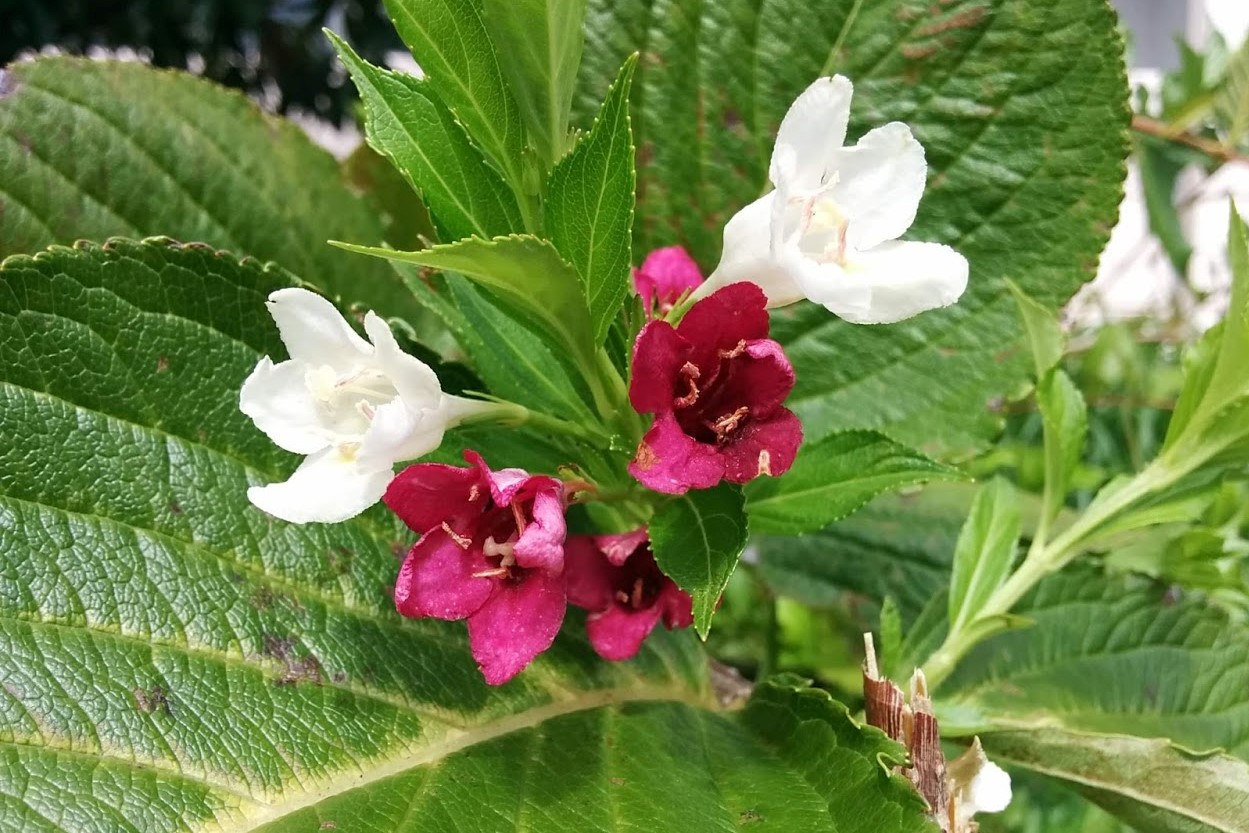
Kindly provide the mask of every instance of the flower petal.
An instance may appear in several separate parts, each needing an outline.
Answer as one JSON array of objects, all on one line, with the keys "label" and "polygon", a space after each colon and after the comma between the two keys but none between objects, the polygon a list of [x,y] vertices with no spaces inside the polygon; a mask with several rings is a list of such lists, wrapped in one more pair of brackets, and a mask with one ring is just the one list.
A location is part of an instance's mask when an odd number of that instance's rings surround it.
[{"label": "flower petal", "polygon": [[461,527],[460,521],[480,514],[488,496],[487,487],[476,467],[458,467],[442,464],[426,463],[407,467],[396,476],[385,489],[384,502],[409,528],[423,535],[447,521],[461,536],[472,531]]},{"label": "flower petal", "polygon": [[652,321],[643,327],[635,342],[629,392],[630,404],[640,413],[656,413],[672,409],[679,370],[688,361],[690,346],[671,325],[664,321]]},{"label": "flower petal", "polygon": [[[842,75],[817,78],[791,105],[782,122],[776,138],[776,148],[787,147],[792,148],[796,164],[792,171],[795,185],[799,190],[814,191],[822,184],[822,177],[829,168],[833,153],[844,145],[853,89],[851,82]],[[772,158],[776,162],[776,151]]]},{"label": "flower petal", "polygon": [[354,331],[332,303],[318,294],[299,288],[286,288],[272,292],[266,305],[278,328],[280,336],[291,358],[314,365],[328,365],[339,371],[345,371],[357,366],[372,355],[373,351],[370,345]]},{"label": "flower petal", "polygon": [[479,547],[464,548],[443,529],[435,528],[420,539],[405,558],[395,585],[394,600],[397,611],[407,617],[431,617],[446,620],[464,619],[476,611],[490,598],[494,585],[490,578],[473,576],[492,568]]},{"label": "flower petal", "polygon": [[647,529],[643,527],[632,531],[620,534],[595,536],[594,540],[596,545],[608,562],[617,567],[622,566],[634,552],[648,542],[649,538]]},{"label": "flower petal", "polygon": [[847,278],[864,283],[871,289],[871,303],[866,310],[833,311],[851,323],[894,323],[925,311],[954,304],[966,289],[969,267],[967,259],[950,247],[934,243],[902,241],[885,243],[868,251],[855,253]]},{"label": "flower petal", "polygon": [[712,396],[705,400],[705,413],[716,415],[731,413],[739,407],[748,405],[752,419],[767,419],[779,408],[793,389],[795,378],[793,367],[779,343],[770,339],[759,339],[745,343],[743,353],[729,361],[727,374]]},{"label": "flower petal", "polygon": [[518,468],[511,468],[494,470],[489,467],[479,453],[469,449],[464,451],[464,459],[476,467],[482,479],[488,486],[493,499],[499,506],[508,506],[518,491],[525,487],[531,476],[528,472]]},{"label": "flower petal", "polygon": [[611,661],[621,661],[630,659],[638,653],[643,642],[660,620],[663,610],[657,605],[635,610],[615,603],[600,613],[593,613],[587,617],[586,628],[589,641],[601,658]]},{"label": "flower petal", "polygon": [[683,494],[691,488],[698,489],[710,488],[720,482],[724,473],[724,464],[717,449],[713,446],[700,443],[685,434],[672,413],[668,412],[657,416],[653,425],[640,443],[635,457],[628,467],[629,472],[643,485],[656,491],[668,494]]},{"label": "flower petal", "polygon": [[699,383],[705,386],[710,380],[706,372],[718,370],[720,363],[719,352],[732,350],[741,342],[767,338],[770,322],[766,308],[767,299],[761,288],[753,282],[743,282],[730,285],[717,290],[694,305],[682,319],[677,329],[678,335],[690,344],[689,360],[705,374]]},{"label": "flower petal", "polygon": [[525,487],[525,494],[534,493],[531,517],[514,545],[514,555],[518,564],[526,568],[536,568],[558,573],[564,569],[564,546],[566,530],[562,484],[554,478],[539,476],[530,477]]},{"label": "flower petal", "polygon": [[748,205],[736,213],[724,227],[721,260],[715,270],[695,292],[696,296],[705,297],[722,287],[745,281],[758,285],[767,297],[767,307],[773,308],[790,304],[803,299],[803,295],[784,264],[775,258],[773,248],[773,216],[777,192],[771,192]]},{"label": "flower petal", "polygon": [[781,407],[771,418],[764,420],[752,420],[744,425],[741,430],[723,450],[726,479],[734,483],[745,483],[759,476],[779,476],[791,467],[801,444],[803,435],[801,422],[790,410]]},{"label": "flower petal", "polygon": [[565,574],[566,590],[569,603],[592,612],[606,610],[613,602],[613,568],[601,550],[595,536],[578,535],[569,537],[565,545]]},{"label": "flower petal", "polygon": [[692,606],[692,597],[687,593],[679,588],[671,579],[667,579],[654,606],[662,609],[664,626],[670,630],[689,627],[693,623]]},{"label": "flower petal", "polygon": [[871,314],[872,286],[870,281],[861,274],[846,270],[834,263],[820,263],[803,256],[795,250],[787,256],[791,271],[805,298],[824,307],[840,317],[851,321]]},{"label": "flower petal", "polygon": [[926,162],[923,148],[905,124],[894,122],[872,129],[854,147],[838,149],[833,163],[839,177],[831,192],[832,197],[849,219],[846,241],[851,249],[864,250],[901,236],[913,223],[926,182]]},{"label": "flower petal", "polygon": [[352,459],[345,457],[335,448],[329,448],[307,457],[287,481],[248,489],[248,498],[254,505],[273,516],[295,523],[321,522],[328,523],[344,521],[359,514],[378,501],[386,490],[393,474],[390,469],[362,470]]},{"label": "flower petal", "polygon": [[305,381],[306,366],[303,362],[287,361],[275,365],[266,355],[242,384],[239,407],[276,445],[290,452],[305,455],[325,449],[330,443],[321,427],[321,416]]},{"label": "flower petal", "polygon": [[375,361],[380,370],[388,377],[402,399],[413,409],[437,408],[442,399],[442,390],[437,376],[433,370],[422,361],[402,351],[386,321],[371,311],[365,315],[364,328],[375,348]]},{"label": "flower petal", "polygon": [[510,680],[552,644],[563,621],[566,601],[562,577],[542,570],[527,571],[519,583],[498,582],[491,598],[468,618],[468,632],[472,652],[488,685],[499,685]]},{"label": "flower petal", "polygon": [[676,245],[653,250],[645,259],[641,267],[633,272],[635,289],[648,308],[658,299],[659,303],[672,304],[686,291],[697,287],[704,279],[698,265],[682,246]]},{"label": "flower petal", "polygon": [[418,458],[435,450],[440,446],[447,424],[445,408],[413,409],[403,398],[397,398],[376,408],[373,418],[363,437],[357,459],[361,465],[367,467],[392,466],[397,462]]}]

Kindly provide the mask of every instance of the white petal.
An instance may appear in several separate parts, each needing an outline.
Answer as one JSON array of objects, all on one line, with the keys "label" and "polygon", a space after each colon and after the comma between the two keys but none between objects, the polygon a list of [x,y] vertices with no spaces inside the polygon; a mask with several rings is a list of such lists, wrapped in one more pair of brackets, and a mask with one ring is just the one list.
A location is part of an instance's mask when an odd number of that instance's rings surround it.
[{"label": "white petal", "polygon": [[271,293],[267,306],[278,327],[283,342],[286,346],[291,358],[315,365],[328,365],[340,371],[345,371],[357,365],[372,354],[372,349],[351,327],[330,301],[310,291],[298,288],[287,288]]},{"label": "white petal", "polygon": [[427,364],[401,350],[388,324],[371,310],[365,317],[364,328],[375,349],[374,360],[377,366],[390,380],[399,394],[411,408],[435,408],[441,400],[442,392],[438,377]]},{"label": "white petal", "polygon": [[850,320],[869,314],[873,291],[868,281],[857,275],[849,273],[834,263],[818,263],[795,251],[788,255],[789,270],[804,297],[824,307],[838,316]]},{"label": "white petal", "polygon": [[749,281],[758,284],[767,295],[769,308],[786,305],[802,299],[803,295],[786,269],[773,255],[773,209],[776,191],[760,198],[742,209],[729,220],[724,229],[724,245],[720,263],[708,278],[694,293],[695,298],[703,298],[715,290],[736,282]]},{"label": "white petal", "polygon": [[379,500],[393,476],[393,470],[363,470],[332,447],[308,457],[287,481],[248,489],[248,498],[255,506],[278,518],[295,523],[321,522],[330,523],[343,521],[359,514]]},{"label": "white petal", "polygon": [[870,131],[854,147],[839,149],[834,163],[839,178],[831,193],[832,197],[850,219],[846,241],[851,248],[863,250],[900,237],[913,223],[926,182],[926,162],[923,148],[905,124],[893,122]]},{"label": "white petal", "polygon": [[969,806],[969,815],[1000,812],[1008,806],[1012,798],[1011,781],[1009,774],[995,764],[986,759],[967,790],[964,800]]},{"label": "white petal", "polygon": [[330,444],[321,427],[321,416],[305,382],[307,366],[302,362],[288,361],[275,364],[266,356],[259,363],[243,384],[240,393],[240,408],[276,445],[290,452],[306,455],[322,450]]},{"label": "white petal", "polygon": [[[785,146],[792,148],[796,156],[795,185],[800,190],[813,190],[819,187],[835,151],[844,144],[853,90],[851,82],[842,75],[817,78],[791,105],[782,122],[777,134],[776,149]],[[773,168],[778,160],[774,149]]]},{"label": "white petal", "polygon": [[413,409],[400,397],[377,408],[371,423],[363,438],[357,459],[360,466],[369,469],[385,467],[389,468],[399,461],[418,458],[438,448],[447,427],[447,412],[443,407]]},{"label": "white petal", "polygon": [[870,307],[863,313],[837,314],[853,323],[877,324],[897,322],[925,311],[950,305],[959,299],[967,285],[969,267],[966,259],[952,248],[936,243],[910,242],[888,242],[864,252],[855,252],[847,269],[853,279],[862,281],[871,288]]}]

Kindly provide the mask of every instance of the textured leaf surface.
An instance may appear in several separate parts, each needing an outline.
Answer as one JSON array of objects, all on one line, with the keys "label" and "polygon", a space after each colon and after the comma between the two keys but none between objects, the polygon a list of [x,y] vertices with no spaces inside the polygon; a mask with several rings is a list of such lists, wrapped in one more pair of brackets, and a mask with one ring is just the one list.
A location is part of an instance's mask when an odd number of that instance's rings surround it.
[{"label": "textured leaf surface", "polygon": [[470,141],[447,107],[429,91],[429,83],[411,76],[376,67],[361,59],[347,44],[331,32],[327,34],[361,93],[367,115],[365,126],[369,143],[392,162],[424,200],[452,240],[472,236],[487,238],[523,230],[523,223],[513,193]]},{"label": "textured leaf surface", "polygon": [[618,314],[629,284],[634,196],[634,151],[631,139],[628,100],[636,58],[629,57],[612,86],[590,132],[582,138],[553,171],[547,184],[546,227],[556,248],[576,269],[584,285],[597,342],[601,342]]},{"label": "textured leaf surface", "polygon": [[1000,732],[983,738],[989,754],[996,761],[1032,769],[1068,783],[1095,802],[1139,830],[1154,833],[1246,833],[1249,829],[1249,763],[1226,755],[1193,756],[1161,740],[1114,735],[1096,735],[1041,729],[1034,732]]},{"label": "textured leaf surface", "polygon": [[344,186],[336,162],[292,124],[263,114],[243,96],[185,74],[159,70],[133,63],[97,62],[57,56],[7,67],[0,109],[0,256],[38,251],[51,244],[121,235],[133,237],[164,235],[186,242],[199,242],[278,263],[328,293],[387,315],[413,317],[420,311],[391,268],[332,249],[325,242],[332,237],[373,244],[382,241],[383,228],[364,202]]},{"label": "textured leaf surface", "polygon": [[819,75],[840,71],[856,83],[850,138],[893,119],[908,123],[927,150],[930,182],[911,236],[955,245],[971,262],[970,290],[956,307],[889,327],[853,327],[810,305],[779,316],[774,330],[799,370],[792,400],[812,439],[844,428],[878,428],[921,450],[978,445],[993,434],[997,420],[983,405],[1022,383],[1028,366],[1003,278],[1010,277],[1046,306],[1056,307],[1089,278],[1116,215],[1126,155],[1127,91],[1114,15],[1103,0],[958,0],[934,5],[927,0],[833,0],[829,2],[738,0],[713,3],[694,0],[591,0],[587,21],[586,72],[578,98],[581,124],[587,124],[602,90],[624,56],[637,49],[644,54],[634,92],[634,138],[639,150],[639,250],[684,242],[707,269],[718,261],[721,225],[763,191],[773,134],[792,99]]},{"label": "textured leaf surface", "polygon": [[569,113],[582,51],[585,0],[482,0],[484,22],[496,49],[501,66],[525,123],[530,143],[545,162],[552,163],[562,155],[568,134]]},{"label": "textured leaf surface", "polygon": [[649,526],[652,550],[661,569],[683,589],[693,595],[694,626],[702,636],[706,635],[721,594],[738,562],[747,542],[748,533],[741,488],[723,484],[712,489],[692,491],[662,505],[651,519]]},{"label": "textured leaf surface", "polygon": [[[245,488],[287,475],[297,460],[271,445],[237,409],[238,384],[262,354],[282,355],[263,302],[268,292],[290,283],[289,274],[200,247],[117,241],[7,260],[0,270],[0,567],[0,829],[54,833],[201,831],[351,831],[689,830],[845,830],[842,815],[880,817],[885,833],[919,830],[914,794],[885,776],[874,755],[900,755],[871,730],[858,731],[828,699],[818,715],[801,705],[808,697],[793,686],[767,701],[803,724],[791,737],[760,733],[750,721],[710,709],[702,657],[689,633],[654,634],[635,661],[618,665],[599,661],[581,636],[584,618],[571,616],[565,636],[516,681],[498,689],[485,686],[471,660],[461,624],[400,619],[388,592],[411,535],[379,508],[343,525],[291,527],[247,505]],[[817,731],[836,736],[836,750],[806,746]]]},{"label": "textured leaf surface", "polygon": [[758,478],[747,487],[748,509],[755,532],[778,534],[798,534],[817,530],[850,514],[881,493],[930,480],[960,479],[962,475],[955,469],[935,462],[925,456],[874,431],[846,431],[830,435],[819,441],[804,444],[792,469],[780,478]]}]

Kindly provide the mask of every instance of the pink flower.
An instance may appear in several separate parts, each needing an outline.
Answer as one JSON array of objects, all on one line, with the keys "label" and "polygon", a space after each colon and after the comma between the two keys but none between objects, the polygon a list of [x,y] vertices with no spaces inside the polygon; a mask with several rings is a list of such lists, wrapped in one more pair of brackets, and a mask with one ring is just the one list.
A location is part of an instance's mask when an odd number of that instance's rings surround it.
[{"label": "pink flower", "polygon": [[641,330],[635,345],[629,398],[636,411],[657,415],[628,469],[645,487],[671,494],[712,487],[723,479],[742,484],[760,475],[780,475],[791,467],[802,439],[802,427],[796,416],[782,405],[794,385],[794,371],[778,342],[768,339],[769,323],[764,292],[754,283],[742,282],[724,287],[694,305],[675,328],[664,321],[652,321]]},{"label": "pink flower", "polygon": [[666,313],[684,293],[697,287],[703,280],[703,276],[697,264],[680,245],[656,249],[649,254],[640,268],[633,271],[634,287],[642,299],[648,314],[658,301],[660,315]]},{"label": "pink flower", "polygon": [[488,684],[499,685],[511,679],[552,643],[561,625],[565,611],[564,568],[565,525],[563,489],[559,480],[514,469],[491,471],[479,455],[467,450],[464,458],[473,465],[463,468],[440,464],[418,464],[401,471],[388,487],[383,500],[406,524],[422,536],[405,558],[393,594],[397,610],[405,616],[467,621],[471,650]]},{"label": "pink flower", "polygon": [[692,599],[660,570],[650,549],[646,529],[641,529],[621,535],[576,536],[567,540],[567,589],[569,602],[590,612],[587,622],[587,632],[594,650],[605,659],[618,662],[637,655],[644,640],[661,620],[668,629],[688,627],[692,622]]}]

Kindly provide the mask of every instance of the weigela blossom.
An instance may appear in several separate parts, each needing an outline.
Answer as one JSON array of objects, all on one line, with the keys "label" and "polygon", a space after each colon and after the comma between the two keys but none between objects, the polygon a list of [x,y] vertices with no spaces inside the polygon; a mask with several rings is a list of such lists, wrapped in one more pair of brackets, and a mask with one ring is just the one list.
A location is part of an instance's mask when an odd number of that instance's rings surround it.
[{"label": "weigela blossom", "polygon": [[974,829],[971,821],[975,815],[981,813],[996,813],[1005,810],[1012,798],[1011,780],[1009,774],[988,759],[978,738],[974,738],[972,745],[965,753],[950,763],[948,770],[951,800],[954,807],[958,830]]},{"label": "weigela blossom", "polygon": [[666,321],[652,321],[642,329],[635,344],[629,398],[637,412],[656,414],[654,422],[640,444],[628,471],[642,484],[656,491],[672,494],[712,487],[722,480],[743,484],[760,475],[780,475],[791,467],[802,438],[802,427],[796,416],[782,405],[794,385],[794,371],[778,342],[768,339],[769,321],[764,293],[753,283],[737,283],[724,288],[694,304],[675,328]]},{"label": "weigela blossom", "polygon": [[387,323],[371,311],[364,318],[364,328],[371,342],[362,339],[328,300],[305,289],[289,288],[271,293],[267,305],[291,358],[276,364],[267,356],[261,360],[244,383],[240,393],[240,407],[271,440],[286,451],[308,456],[287,481],[247,490],[251,502],[268,513],[291,522],[336,522],[355,516],[380,499],[398,461],[416,458],[439,447],[445,431],[474,413],[490,411],[495,405],[443,394],[437,375],[425,363],[401,351]]},{"label": "weigela blossom", "polygon": [[619,535],[577,536],[568,539],[566,551],[566,573],[568,602],[589,611],[586,627],[591,645],[600,656],[611,661],[627,660],[636,655],[645,639],[661,620],[668,629],[688,627],[692,622],[692,599],[660,570],[650,549],[646,529]]},{"label": "weigela blossom", "polygon": [[772,308],[807,298],[853,323],[892,323],[955,302],[965,290],[969,270],[966,258],[950,247],[934,243],[898,241],[914,221],[925,184],[927,168],[923,149],[905,124],[893,122],[869,131],[854,146],[844,147],[853,87],[843,75],[818,79],[792,104],[779,129],[769,169],[774,190],[739,211],[725,226],[722,256],[718,267],[694,295],[698,298],[733,282],[750,281],[762,286]]},{"label": "weigela blossom", "polygon": [[563,486],[556,478],[530,475],[520,469],[491,470],[476,452],[465,451],[468,468],[429,463],[410,466],[397,475],[386,490],[383,500],[409,527],[421,535],[404,560],[394,591],[395,608],[404,616],[466,621],[471,649],[487,683],[495,685],[506,683],[553,643],[563,620],[566,604],[564,584],[565,508]]},{"label": "weigela blossom", "polygon": [[648,313],[657,308],[658,315],[666,314],[685,293],[698,287],[703,282],[703,276],[697,264],[682,246],[669,246],[652,251],[643,262],[641,267],[633,271],[634,286]]}]

